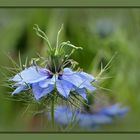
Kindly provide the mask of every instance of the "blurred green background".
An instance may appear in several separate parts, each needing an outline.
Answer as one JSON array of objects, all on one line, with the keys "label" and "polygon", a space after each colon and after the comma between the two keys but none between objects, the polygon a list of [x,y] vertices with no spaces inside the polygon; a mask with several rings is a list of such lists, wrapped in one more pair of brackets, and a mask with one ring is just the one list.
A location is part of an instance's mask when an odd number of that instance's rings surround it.
[{"label": "blurred green background", "polygon": [[[10,76],[10,71],[5,70],[2,66],[12,66],[11,62],[8,58],[9,55],[16,61],[18,62],[18,53],[21,53],[22,62],[25,62],[26,57],[31,58],[36,57],[38,52],[39,53],[45,56],[46,52],[43,41],[36,35],[33,29],[34,24],[38,24],[40,28],[46,32],[52,44],[56,42],[56,35],[62,24],[64,24],[64,29],[60,39],[64,41],[70,40],[72,44],[83,47],[84,51],[78,51],[72,56],[78,62],[80,67],[84,69],[84,71],[91,73],[96,77],[100,71],[101,63],[105,66],[115,54],[114,60],[110,63],[110,67],[104,74],[105,77],[111,77],[103,81],[100,86],[102,87],[101,94],[108,96],[111,101],[119,102],[131,109],[125,118],[115,120],[113,124],[101,127],[97,130],[108,131],[140,131],[140,123],[139,119],[140,115],[140,94],[139,90],[140,76],[140,46],[139,48],[140,40],[140,9],[132,8],[127,8],[123,9],[119,8],[72,8],[11,8],[0,8],[0,64],[1,68],[0,81],[0,131],[5,131],[36,130],[47,130],[45,124],[37,117],[31,118],[30,114],[26,113],[26,107],[21,102],[15,101],[8,97],[11,90],[4,86],[6,81],[5,74]],[[42,127],[42,122],[44,126]]]}]

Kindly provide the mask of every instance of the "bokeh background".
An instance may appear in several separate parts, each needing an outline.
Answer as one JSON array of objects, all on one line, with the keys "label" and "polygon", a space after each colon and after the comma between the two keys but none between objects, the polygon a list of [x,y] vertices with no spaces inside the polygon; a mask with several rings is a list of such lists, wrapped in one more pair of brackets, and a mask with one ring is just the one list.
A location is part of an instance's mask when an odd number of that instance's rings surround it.
[{"label": "bokeh background", "polygon": [[125,118],[115,120],[113,124],[102,126],[97,130],[106,131],[140,131],[140,94],[139,90],[140,76],[140,45],[140,9],[132,8],[127,8],[123,9],[119,8],[48,8],[0,8],[0,73],[0,131],[11,131],[44,130],[46,131],[50,129],[47,126],[47,120],[42,116],[37,116],[32,118],[29,111],[27,111],[27,106],[21,102],[10,97],[9,92],[12,92],[6,85],[6,79],[10,74],[10,69],[5,68],[13,66],[8,57],[12,57],[18,63],[18,54],[21,53],[22,62],[25,62],[26,58],[30,59],[37,56],[37,52],[45,56],[46,54],[44,43],[35,33],[33,29],[34,24],[38,24],[42,30],[46,31],[51,43],[55,43],[57,31],[59,30],[61,25],[64,24],[64,29],[61,38],[64,41],[70,40],[72,44],[83,47],[84,51],[77,51],[72,57],[78,62],[80,67],[85,71],[97,76],[101,69],[101,63],[105,66],[113,56],[115,56],[110,65],[110,67],[104,74],[105,77],[111,77],[102,81],[100,86],[102,87],[101,94],[104,96],[108,96],[109,100],[122,103],[124,106],[128,106],[130,110],[129,111]]}]

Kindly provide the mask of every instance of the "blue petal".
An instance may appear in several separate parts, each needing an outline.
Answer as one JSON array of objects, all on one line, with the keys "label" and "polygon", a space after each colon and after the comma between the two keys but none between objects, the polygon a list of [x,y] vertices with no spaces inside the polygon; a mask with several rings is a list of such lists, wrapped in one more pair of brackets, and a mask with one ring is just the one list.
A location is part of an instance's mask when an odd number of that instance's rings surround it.
[{"label": "blue petal", "polygon": [[36,100],[39,100],[41,97],[46,96],[46,95],[54,90],[54,85],[48,85],[48,87],[46,88],[41,88],[38,83],[34,83],[36,84],[32,84],[32,88],[34,96],[35,96]]},{"label": "blue petal", "polygon": [[79,88],[74,91],[76,92],[86,100],[87,100],[86,95],[86,90],[84,89],[79,89]]},{"label": "blue petal", "polygon": [[85,88],[89,90],[89,91],[93,91],[96,90],[95,86],[94,88],[92,84],[88,82],[83,82],[85,83],[81,84],[82,85],[78,87],[81,88]]},{"label": "blue petal", "polygon": [[112,122],[112,119],[110,117],[103,115],[89,114],[79,114],[79,125],[82,127],[95,127],[97,125],[103,124],[107,124]]},{"label": "blue petal", "polygon": [[95,90],[95,86],[94,88],[90,82],[93,80],[93,77],[83,72],[78,73],[80,72],[73,72],[70,68],[66,68],[65,67],[64,72],[62,76],[62,80],[63,79],[69,82],[78,88],[85,88],[91,91],[94,91]]},{"label": "blue petal", "polygon": [[61,124],[64,125],[68,125],[72,120],[72,112],[71,112],[66,108],[57,107],[55,110],[55,120],[56,122]]},{"label": "blue petal", "polygon": [[85,79],[90,82],[94,81],[95,79],[93,76],[84,72],[79,72],[77,73],[81,78]]},{"label": "blue petal", "polygon": [[57,79],[58,79],[58,76],[56,75],[55,74],[52,78],[43,80],[44,81],[39,82],[39,86],[42,88],[44,88],[48,87],[49,84],[54,85],[55,84]]},{"label": "blue petal", "polygon": [[72,84],[64,80],[57,80],[56,85],[56,87],[59,93],[66,98],[68,97],[71,90],[72,90],[73,86]]},{"label": "blue petal", "polygon": [[64,80],[69,82],[76,86],[77,87],[79,87],[82,83],[83,85],[83,80],[81,79],[82,78],[74,74],[72,75],[67,75],[63,74],[62,79],[64,79]]},{"label": "blue petal", "polygon": [[65,75],[72,75],[76,73],[77,72],[73,72],[70,68],[64,68],[63,72],[64,72]]},{"label": "blue petal", "polygon": [[22,84],[23,83],[33,83],[46,79],[48,77],[47,72],[45,76],[42,72],[41,74],[41,69],[38,68],[38,71],[37,68],[38,67],[33,66],[28,68],[27,68],[21,72],[14,76],[15,77],[10,80],[17,82],[18,82]]},{"label": "blue petal", "polygon": [[[73,122],[76,123],[77,119],[76,121],[77,118],[76,117],[78,112],[77,111],[73,111],[66,106],[59,106],[55,108],[54,118],[56,123],[57,121],[57,123],[62,125],[66,125],[66,126]],[[51,115],[49,112],[49,119],[51,119]]]},{"label": "blue petal", "polygon": [[26,85],[21,85],[17,87],[12,94],[12,95],[20,93],[20,92],[25,90],[29,87]]}]

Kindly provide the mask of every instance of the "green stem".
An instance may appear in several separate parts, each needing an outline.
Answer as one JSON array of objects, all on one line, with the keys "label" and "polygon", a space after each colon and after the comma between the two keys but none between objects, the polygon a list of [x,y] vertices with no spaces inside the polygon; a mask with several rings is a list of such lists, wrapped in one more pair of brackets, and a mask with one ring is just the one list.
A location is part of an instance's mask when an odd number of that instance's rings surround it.
[{"label": "green stem", "polygon": [[52,97],[51,110],[51,114],[52,126],[54,129],[54,97]]}]

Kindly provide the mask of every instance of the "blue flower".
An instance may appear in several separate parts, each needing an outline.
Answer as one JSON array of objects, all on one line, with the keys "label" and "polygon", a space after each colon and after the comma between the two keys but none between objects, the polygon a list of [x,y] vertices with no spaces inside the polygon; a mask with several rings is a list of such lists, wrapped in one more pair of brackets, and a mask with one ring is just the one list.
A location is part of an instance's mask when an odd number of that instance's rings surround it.
[{"label": "blue flower", "polygon": [[80,127],[91,128],[95,127],[102,124],[110,124],[112,121],[113,120],[109,117],[103,114],[93,113],[94,114],[90,113],[82,113],[78,115],[79,119],[79,125]]},{"label": "blue flower", "polygon": [[63,71],[54,74],[49,70],[45,68],[41,68],[37,66],[32,66],[30,67],[25,69],[16,75],[12,78],[10,80],[15,82],[14,88],[15,87],[16,88],[15,91],[11,94],[17,94],[30,88],[31,88],[36,100],[38,100],[42,97],[47,95],[56,89],[57,89],[58,93],[65,98],[68,98],[70,93],[71,92],[75,92],[86,100],[86,90],[92,91],[96,90],[95,89],[91,83],[96,79],[94,77],[84,72],[81,72],[73,71],[69,68],[64,68]]},{"label": "blue flower", "polygon": [[102,108],[100,111],[100,114],[104,114],[108,116],[113,117],[117,116],[122,117],[129,111],[129,108],[127,107],[121,108],[121,104],[117,103],[119,104],[115,104],[111,106]]},{"label": "blue flower", "polygon": [[[122,108],[121,109],[120,104],[115,104],[110,106],[102,108],[99,110],[95,112],[81,112],[77,109],[73,110],[70,108],[66,106],[60,106],[56,107],[55,112],[55,120],[58,124],[67,126],[68,125],[71,123],[74,123],[74,120],[76,125],[77,123],[80,127],[89,128],[95,128],[97,126],[104,124],[108,124],[112,123],[113,119],[113,117],[117,116],[120,117],[123,115],[123,116],[128,112],[128,108],[126,107]],[[50,113],[49,116],[48,114],[49,118],[50,118]]]},{"label": "blue flower", "polygon": [[[74,110],[71,109],[66,106],[57,106],[55,109],[55,113],[54,118],[55,122],[59,123],[60,124],[66,126],[69,124],[73,123],[77,124],[76,123],[78,120],[77,116],[79,113],[79,111],[74,109]],[[50,111],[48,115],[47,113],[49,119],[51,120],[51,115]]]}]

